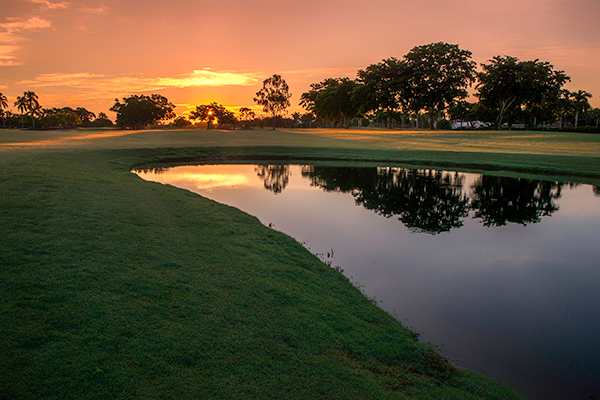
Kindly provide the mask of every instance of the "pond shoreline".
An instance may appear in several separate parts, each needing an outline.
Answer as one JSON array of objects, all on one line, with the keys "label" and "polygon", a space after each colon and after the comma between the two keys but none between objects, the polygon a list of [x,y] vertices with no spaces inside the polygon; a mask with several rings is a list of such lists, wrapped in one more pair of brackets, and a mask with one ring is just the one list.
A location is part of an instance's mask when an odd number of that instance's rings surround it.
[{"label": "pond shoreline", "polygon": [[[256,218],[183,190],[147,183],[129,173],[134,166],[171,159],[230,156],[239,157],[269,156],[335,158],[369,160],[375,154],[423,154],[413,160],[423,163],[431,152],[389,151],[359,146],[278,131],[273,146],[256,145],[230,146],[231,135],[209,132],[211,146],[206,147],[206,133],[182,139],[171,132],[138,132],[129,137],[102,138],[85,147],[7,150],[2,153],[0,179],[3,184],[0,219],[2,280],[7,289],[1,303],[3,332],[0,340],[2,376],[5,393],[24,398],[62,398],[67,392],[91,398],[119,397],[176,398],[193,396],[207,398],[240,397],[250,393],[256,397],[292,396],[298,398],[429,398],[434,397],[521,398],[511,390],[474,373],[455,369],[433,350],[416,342],[413,333],[368,300],[350,282],[289,237],[264,227]],[[437,154],[433,164],[445,161]],[[299,142],[313,146],[293,146]]]}]

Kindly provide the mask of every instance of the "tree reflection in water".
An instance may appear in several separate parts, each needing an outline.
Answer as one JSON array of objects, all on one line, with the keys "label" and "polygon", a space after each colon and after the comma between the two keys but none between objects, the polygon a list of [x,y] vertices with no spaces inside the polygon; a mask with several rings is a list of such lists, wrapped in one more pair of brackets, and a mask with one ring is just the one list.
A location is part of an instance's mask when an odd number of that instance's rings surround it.
[{"label": "tree reflection in water", "polygon": [[286,187],[289,182],[290,171],[288,165],[257,165],[255,169],[259,178],[263,179],[265,189],[272,191],[275,193],[281,193],[284,188]]},{"label": "tree reflection in water", "polygon": [[540,222],[542,216],[548,216],[560,209],[554,204],[553,200],[560,198],[563,184],[549,181],[534,181],[527,179],[490,176],[481,175],[473,187],[473,198],[471,202],[471,207],[475,213],[474,218],[482,218],[484,226],[500,226],[505,225],[509,222],[523,224]]},{"label": "tree reflection in water", "polygon": [[434,234],[462,226],[462,218],[467,216],[469,209],[469,201],[462,193],[464,177],[458,174],[431,170],[412,170],[388,167],[378,168],[343,168],[303,167],[302,175],[311,179],[311,185],[325,189],[352,193],[356,203],[385,217],[397,216],[402,223],[412,230]]},{"label": "tree reflection in water", "polygon": [[509,222],[523,224],[540,222],[542,216],[548,216],[559,210],[553,201],[560,197],[563,184],[555,182],[539,181],[517,178],[482,176],[477,179],[472,189],[471,200],[463,191],[465,176],[457,173],[429,170],[417,170],[387,167],[381,168],[325,167],[303,166],[302,175],[310,180],[312,185],[327,191],[337,191],[351,193],[357,203],[386,217],[396,216],[406,226],[415,231],[435,234],[461,227],[470,210],[474,210],[474,218],[480,218],[485,226],[498,226],[505,225]]}]

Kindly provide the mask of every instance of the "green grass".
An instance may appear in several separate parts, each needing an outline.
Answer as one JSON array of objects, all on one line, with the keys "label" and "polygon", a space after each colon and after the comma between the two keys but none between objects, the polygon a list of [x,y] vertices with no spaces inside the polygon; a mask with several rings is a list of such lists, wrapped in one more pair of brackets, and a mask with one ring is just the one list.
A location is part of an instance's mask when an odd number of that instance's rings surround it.
[{"label": "green grass", "polygon": [[[583,142],[585,149],[599,144],[576,135],[563,154],[460,151],[458,143],[441,152],[423,131],[410,134],[423,143],[411,146],[402,144],[402,137],[390,142],[388,131],[371,131],[372,139],[350,138],[352,131],[269,131],[235,132],[175,131],[122,132],[106,131],[26,132],[0,131],[0,379],[0,399],[121,398],[179,398],[474,399],[520,398],[512,390],[470,371],[455,369],[432,349],[415,341],[415,335],[371,302],[343,276],[317,259],[292,238],[263,226],[256,218],[186,191],[145,181],[129,172],[132,167],[161,161],[178,162],[198,159],[241,160],[250,159],[368,161],[416,165],[460,166],[497,172],[505,168],[536,174],[548,174],[594,183],[600,179],[599,156],[577,150]],[[537,149],[546,146],[551,139],[528,139]],[[486,136],[477,146],[492,146],[492,134]],[[459,138],[451,131],[438,137]]]}]

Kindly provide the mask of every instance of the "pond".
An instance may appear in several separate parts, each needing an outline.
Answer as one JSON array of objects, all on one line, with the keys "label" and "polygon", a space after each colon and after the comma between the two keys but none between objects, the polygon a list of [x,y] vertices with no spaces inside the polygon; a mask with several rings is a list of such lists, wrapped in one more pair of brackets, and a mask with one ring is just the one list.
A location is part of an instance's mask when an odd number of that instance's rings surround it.
[{"label": "pond", "polygon": [[238,208],[259,218],[262,223],[293,237],[333,266],[338,267],[369,296],[378,300],[381,307],[420,334],[421,341],[431,343],[458,366],[476,371],[509,385],[531,399],[588,399],[591,393],[600,396],[600,188],[586,185],[467,173],[393,167],[350,167],[283,165],[201,165],[136,172],[144,179],[171,184]]}]

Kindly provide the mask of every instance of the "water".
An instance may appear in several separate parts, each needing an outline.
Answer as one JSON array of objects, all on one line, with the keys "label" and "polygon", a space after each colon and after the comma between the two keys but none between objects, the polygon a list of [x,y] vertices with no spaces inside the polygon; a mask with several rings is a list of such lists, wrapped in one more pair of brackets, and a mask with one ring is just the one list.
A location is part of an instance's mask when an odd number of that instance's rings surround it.
[{"label": "water", "polygon": [[380,306],[421,334],[421,340],[439,347],[443,354],[459,366],[477,371],[511,386],[531,399],[588,399],[591,393],[600,398],[600,204],[599,190],[590,186],[463,173],[395,168],[345,168],[270,165],[206,165],[137,173],[144,178],[185,188],[258,217],[263,223],[292,236],[316,253],[334,255],[328,259],[354,281],[362,285],[365,293],[381,301]]}]

